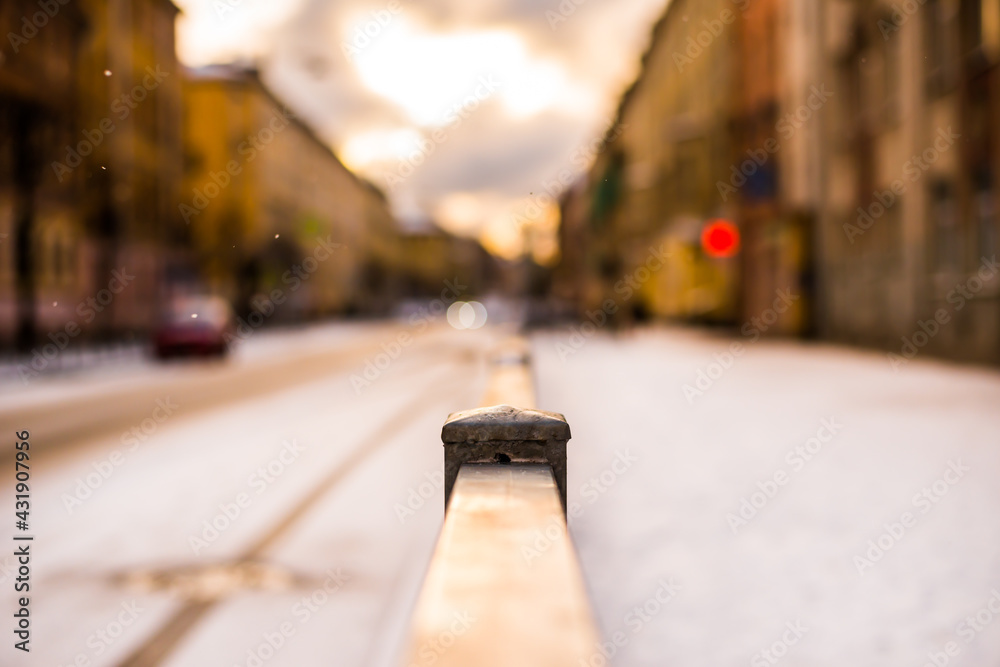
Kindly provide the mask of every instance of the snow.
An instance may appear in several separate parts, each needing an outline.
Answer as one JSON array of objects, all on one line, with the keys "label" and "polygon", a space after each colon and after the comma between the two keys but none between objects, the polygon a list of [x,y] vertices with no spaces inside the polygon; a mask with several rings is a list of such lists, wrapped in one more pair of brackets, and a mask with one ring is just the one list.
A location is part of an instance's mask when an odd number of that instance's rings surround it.
[{"label": "snow", "polygon": [[[809,629],[780,659],[781,665],[921,665],[952,640],[961,651],[951,664],[992,666],[1000,660],[1000,618],[967,641],[955,633],[965,617],[983,607],[1000,584],[1000,486],[996,482],[1000,467],[1000,375],[995,371],[917,360],[895,374],[881,353],[785,341],[742,341],[745,347],[701,396],[683,393],[734,341],[711,334],[683,329],[652,329],[616,338],[598,333],[573,348],[568,330],[535,338],[540,407],[564,412],[575,435],[570,444],[570,500],[582,504],[583,514],[570,522],[601,625],[608,635],[624,628],[628,641],[615,658],[620,667],[669,664],[772,664],[758,652],[781,640],[787,622],[799,621]],[[661,578],[673,577],[683,589],[634,635],[626,620],[631,609],[648,601]],[[916,520],[876,563],[859,571],[854,559],[908,510]],[[789,476],[752,518],[734,532],[726,518],[780,469]],[[912,497],[942,477],[952,460],[970,468],[924,514]],[[824,419],[844,424],[798,471],[785,460],[788,451],[816,436]],[[638,460],[599,496],[582,485],[605,470],[622,449]]]},{"label": "snow", "polygon": [[[948,664],[989,667],[1000,663],[1000,617],[970,635],[963,619],[985,607],[1000,584],[1000,435],[1000,372],[919,359],[894,373],[881,353],[779,340],[743,341],[745,352],[716,369],[733,339],[694,329],[651,328],[616,336],[601,331],[580,341],[563,328],[532,335],[540,408],[564,413],[572,427],[569,455],[571,530],[600,626],[608,639],[620,633],[614,663],[621,667],[670,664],[923,665],[952,640],[959,652]],[[256,651],[267,667],[330,664],[349,667],[390,665],[442,520],[440,427],[449,412],[476,406],[485,384],[483,357],[504,331],[456,332],[437,325],[420,335],[360,394],[350,381],[373,357],[362,357],[299,384],[167,419],[70,513],[63,497],[122,445],[116,433],[88,435],[87,442],[45,453],[33,474],[33,646],[28,665],[69,665],[82,653],[95,665],[114,665],[153,634],[184,601],[170,593],[136,588],[126,581],[137,573],[229,563],[250,553],[263,536],[277,529],[275,540],[250,556],[291,581],[279,590],[242,589],[222,598],[178,645],[165,665],[247,665]],[[206,370],[134,367],[49,378],[18,398],[17,406],[65,406],[90,392],[146,391],[164,373],[195,385]],[[253,366],[364,341],[375,348],[398,339],[397,326],[348,326],[266,335],[251,341],[232,363]],[[243,492],[252,502],[196,555],[189,540]],[[99,655],[92,638],[134,600],[144,611]],[[908,511],[914,519],[878,560],[859,572],[856,560]],[[271,482],[259,485],[258,469],[279,459],[290,440],[300,449]],[[0,561],[0,604],[14,607],[9,557]],[[767,500],[735,532],[729,518],[750,498]],[[271,656],[266,644],[284,624],[293,630]],[[701,370],[711,382],[702,395],[685,394],[684,385],[695,386]],[[297,520],[284,524],[293,509],[322,486]],[[918,500],[936,482],[945,491],[936,502]],[[345,580],[321,596],[330,572],[340,572]],[[317,595],[325,600],[306,616],[300,602]],[[681,588],[671,599],[661,593],[671,581]],[[809,461],[794,451],[813,440]],[[800,640],[788,627],[805,627]]]}]

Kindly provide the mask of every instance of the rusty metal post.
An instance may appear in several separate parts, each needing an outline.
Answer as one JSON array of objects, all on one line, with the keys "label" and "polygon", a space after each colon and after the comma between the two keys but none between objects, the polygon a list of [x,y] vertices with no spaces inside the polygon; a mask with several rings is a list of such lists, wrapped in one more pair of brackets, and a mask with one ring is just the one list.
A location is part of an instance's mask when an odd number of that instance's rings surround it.
[{"label": "rusty metal post", "polygon": [[461,466],[467,463],[518,464],[536,463],[549,465],[556,481],[564,514],[566,510],[566,486],[567,482],[566,463],[567,442],[571,436],[569,425],[562,414],[514,407],[509,405],[498,405],[454,413],[449,416],[442,429],[445,465],[445,504],[446,510]]}]

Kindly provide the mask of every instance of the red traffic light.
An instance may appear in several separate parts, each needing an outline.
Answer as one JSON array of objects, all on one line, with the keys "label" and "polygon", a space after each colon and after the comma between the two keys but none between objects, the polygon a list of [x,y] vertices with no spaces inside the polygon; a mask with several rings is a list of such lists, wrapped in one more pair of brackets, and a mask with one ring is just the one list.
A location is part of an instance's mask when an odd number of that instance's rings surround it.
[{"label": "red traffic light", "polygon": [[739,250],[740,244],[739,230],[733,223],[720,219],[708,221],[703,228],[701,238],[702,248],[706,255],[715,258],[726,258],[734,256]]}]

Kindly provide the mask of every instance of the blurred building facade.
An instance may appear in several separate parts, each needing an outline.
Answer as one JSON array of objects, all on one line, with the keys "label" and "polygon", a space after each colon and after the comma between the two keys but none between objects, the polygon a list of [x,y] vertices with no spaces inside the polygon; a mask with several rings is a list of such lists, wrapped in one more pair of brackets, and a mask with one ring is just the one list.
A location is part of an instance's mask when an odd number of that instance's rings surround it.
[{"label": "blurred building facade", "polygon": [[[557,269],[555,290],[564,295],[575,293],[584,309],[592,312],[610,299],[618,317],[650,316],[727,322],[735,319],[737,264],[730,260],[709,260],[697,252],[703,220],[733,215],[733,204],[719,200],[714,183],[725,175],[732,146],[730,115],[733,96],[733,3],[728,0],[675,0],[654,28],[651,44],[644,56],[642,74],[622,97],[614,123],[603,138],[591,171],[563,196],[561,235],[564,263]],[[697,32],[688,29],[702,25],[701,42]]]},{"label": "blurred building facade", "polygon": [[827,1],[822,8],[826,32],[818,57],[821,75],[838,91],[824,125],[822,143],[825,161],[817,254],[821,278],[820,331],[833,338],[883,346],[898,352],[925,348],[954,358],[1000,360],[1000,278],[988,263],[998,253],[998,195],[1000,191],[1000,93],[1000,3],[995,0],[929,0],[913,7]]},{"label": "blurred building facade", "polygon": [[255,71],[235,66],[213,66],[188,72],[185,81],[185,198],[180,208],[190,231],[195,255],[210,289],[229,298],[240,310],[248,310],[254,298],[278,289],[288,292],[290,304],[282,307],[281,319],[377,310],[390,286],[389,274],[399,252],[392,215],[382,193],[347,169],[314,131],[271,93]]},{"label": "blurred building facade", "polygon": [[822,38],[816,3],[785,0],[759,0],[740,6],[733,24],[736,40],[732,122],[734,143],[724,179],[716,184],[716,195],[735,204],[735,218],[741,233],[739,300],[741,320],[747,320],[772,308],[776,298],[785,297],[776,321],[767,325],[770,333],[806,334],[812,326],[811,312],[815,291],[810,249],[818,201],[819,153],[816,149],[820,135],[818,118],[831,94],[824,81],[814,78],[815,71],[810,66],[810,48]]},{"label": "blurred building facade", "polygon": [[[181,74],[175,51],[175,20],[179,9],[169,0],[90,0],[83,2],[89,24],[78,75],[81,93],[78,109],[81,122],[75,152],[83,159],[79,167],[70,167],[76,161],[73,150],[64,151],[62,164],[79,172],[83,191],[82,211],[87,223],[85,236],[78,245],[90,265],[93,279],[83,283],[85,299],[107,288],[115,296],[89,327],[91,334],[106,338],[127,334],[146,334],[157,323],[163,275],[185,260],[186,235],[177,208],[182,176],[181,127],[182,115]],[[83,155],[89,145],[94,145],[90,155]],[[50,330],[54,323],[46,322],[43,329]]]},{"label": "blurred building facade", "polygon": [[51,352],[81,342],[140,339],[154,328],[166,301],[179,292],[208,291],[226,296],[243,313],[278,289],[286,299],[274,313],[276,322],[333,314],[387,312],[402,291],[407,258],[388,203],[382,191],[350,172],[310,128],[269,91],[255,71],[228,65],[190,72],[178,64],[175,45],[176,6],[169,0],[82,0],[72,3],[13,0],[0,4],[0,28],[6,37],[0,51],[0,348]]},{"label": "blurred building facade", "polygon": [[[459,287],[460,297],[482,296],[495,287],[507,288],[507,280],[502,268],[501,261],[489,253],[477,239],[451,234],[429,220],[415,220],[402,225],[400,232],[400,241],[402,256],[399,266],[402,297],[412,299],[438,298],[446,286],[454,284]],[[503,293],[513,289],[501,289]]]},{"label": "blurred building facade", "polygon": [[[674,0],[656,27],[639,77],[623,97],[607,148],[598,155],[591,170],[561,198],[563,263],[557,271],[557,292],[575,299],[580,311],[591,310],[616,277],[635,273],[643,263],[642,247],[663,244],[669,259],[639,289],[640,310],[661,318],[744,324],[778,309],[764,333],[810,335],[882,347],[899,355],[924,349],[955,358],[1000,361],[1000,276],[991,261],[998,251],[1000,87],[997,63],[1000,50],[1000,2],[996,0],[934,0],[898,4],[844,0],[767,0],[698,3]],[[740,250],[732,260],[709,258],[697,237],[713,217],[734,221],[740,232]]]},{"label": "blurred building facade", "polygon": [[[43,12],[36,25],[37,3],[21,0],[0,4],[0,32],[14,36],[0,53],[0,231],[0,339],[8,343],[31,339],[43,314],[37,306],[41,295],[72,295],[83,272],[79,255],[66,256],[62,249],[65,241],[83,234],[84,221],[79,214],[80,189],[76,178],[62,185],[47,161],[61,155],[62,148],[72,142],[78,124],[72,112],[79,94],[76,75],[85,30],[84,17],[74,5],[50,17]],[[39,87],[38,80],[50,83]]]},{"label": "blurred building facade", "polygon": [[81,335],[96,337],[148,330],[155,318],[160,273],[183,242],[176,205],[181,175],[180,130],[180,84],[174,45],[175,6],[167,0],[89,0],[76,3],[41,3],[17,1],[0,8],[0,23],[10,45],[0,69],[3,174],[0,178],[0,223],[6,236],[0,256],[0,340],[28,346],[44,332],[72,338]]}]

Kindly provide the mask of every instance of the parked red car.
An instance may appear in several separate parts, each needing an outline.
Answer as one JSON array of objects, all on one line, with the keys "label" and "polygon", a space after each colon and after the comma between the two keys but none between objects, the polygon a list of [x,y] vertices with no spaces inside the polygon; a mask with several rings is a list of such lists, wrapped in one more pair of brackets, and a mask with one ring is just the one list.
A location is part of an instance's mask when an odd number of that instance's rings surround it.
[{"label": "parked red car", "polygon": [[186,296],[172,300],[163,317],[154,337],[154,344],[156,356],[161,359],[177,356],[225,356],[228,351],[227,338],[232,335],[234,318],[232,310],[228,303],[222,298],[213,296]]}]

